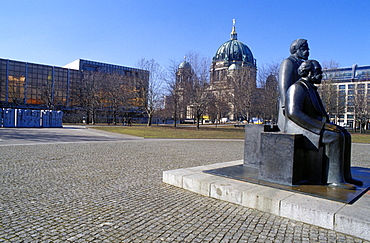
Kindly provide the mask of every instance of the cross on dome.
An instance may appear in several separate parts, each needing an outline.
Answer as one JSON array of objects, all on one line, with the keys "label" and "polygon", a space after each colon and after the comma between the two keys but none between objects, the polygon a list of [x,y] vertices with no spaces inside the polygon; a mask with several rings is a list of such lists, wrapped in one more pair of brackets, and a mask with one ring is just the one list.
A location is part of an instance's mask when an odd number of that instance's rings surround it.
[{"label": "cross on dome", "polygon": [[230,35],[230,39],[233,40],[237,40],[237,35],[235,27],[236,20],[234,19],[233,18],[233,23],[232,30]]}]

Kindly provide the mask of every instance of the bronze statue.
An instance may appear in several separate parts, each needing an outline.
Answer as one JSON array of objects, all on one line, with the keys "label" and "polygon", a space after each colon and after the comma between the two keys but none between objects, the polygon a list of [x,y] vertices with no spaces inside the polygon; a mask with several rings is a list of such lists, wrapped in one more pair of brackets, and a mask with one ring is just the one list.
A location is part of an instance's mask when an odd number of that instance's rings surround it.
[{"label": "bronze statue", "polygon": [[285,110],[286,120],[284,125],[287,133],[297,133],[305,135],[318,149],[319,144],[323,144],[327,163],[327,182],[329,186],[340,188],[353,189],[357,188],[351,184],[362,186],[362,182],[352,178],[350,167],[351,147],[351,136],[343,127],[330,123],[328,115],[325,110],[320,97],[314,84],[320,84],[322,77],[322,69],[320,64],[314,60],[307,60],[300,65],[297,72],[301,77],[298,81],[290,85],[286,93],[285,102]]},{"label": "bronze statue", "polygon": [[285,105],[285,98],[286,92],[291,85],[297,81],[300,77],[297,72],[298,68],[303,61],[308,59],[309,53],[309,49],[308,45],[307,40],[303,39],[298,39],[293,41],[290,47],[290,51],[291,55],[281,63],[279,73],[279,81],[278,79],[279,87],[279,97],[280,95],[279,103],[278,126],[281,131],[286,132],[284,127],[285,123],[285,117],[284,113]]}]

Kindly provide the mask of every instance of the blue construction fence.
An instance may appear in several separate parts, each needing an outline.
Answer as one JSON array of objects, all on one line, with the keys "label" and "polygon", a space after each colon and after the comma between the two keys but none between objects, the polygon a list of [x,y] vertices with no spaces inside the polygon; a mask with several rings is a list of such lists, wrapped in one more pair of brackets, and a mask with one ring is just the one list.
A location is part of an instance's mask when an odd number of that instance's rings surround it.
[{"label": "blue construction fence", "polygon": [[48,110],[41,110],[19,109],[14,109],[2,108],[0,111],[1,115],[0,124],[3,127],[11,127],[34,128],[57,128],[62,127],[62,123],[63,113],[62,111]]}]

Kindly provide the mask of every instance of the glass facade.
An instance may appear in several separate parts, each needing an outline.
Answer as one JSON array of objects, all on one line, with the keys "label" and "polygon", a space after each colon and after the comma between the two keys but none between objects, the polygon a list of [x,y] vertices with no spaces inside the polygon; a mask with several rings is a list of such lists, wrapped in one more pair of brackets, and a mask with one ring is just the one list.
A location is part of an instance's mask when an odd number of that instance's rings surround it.
[{"label": "glass facade", "polygon": [[[344,68],[326,69],[323,70],[323,80],[331,80],[331,84],[337,86],[338,98],[338,111],[334,119],[339,125],[352,127],[356,125],[356,120],[359,116],[363,116],[364,111],[370,114],[370,66],[360,66],[354,65],[351,67]],[[367,124],[367,125],[370,130],[370,124]]]},{"label": "glass facade", "polygon": [[[148,71],[110,64],[101,63],[85,60],[80,60],[80,70],[38,64],[4,59],[0,59],[0,108],[44,109],[71,110],[84,109],[84,105],[76,94],[84,89],[89,90],[88,83],[84,77],[88,73],[104,73],[112,77],[105,76],[104,80],[101,75],[98,82],[103,83],[108,79],[112,82],[114,76],[118,76],[115,82],[124,82],[126,89],[131,89],[130,93],[134,91],[140,92],[140,96],[135,96],[135,98],[141,97],[140,104],[135,104],[142,107],[146,100],[145,96],[149,80],[149,73]],[[109,107],[109,104],[104,104],[105,100],[103,98],[98,100],[101,104],[100,107]],[[103,86],[100,85],[99,95],[105,97]]]},{"label": "glass facade", "polygon": [[337,81],[346,81],[350,80],[361,81],[366,81],[370,79],[370,66],[359,66],[355,64],[351,67],[344,68],[324,69],[323,72],[323,78],[326,79],[333,79]]},{"label": "glass facade", "polygon": [[69,106],[69,93],[72,85],[76,79],[81,79],[81,72],[77,70],[71,70],[63,68],[24,62],[2,59],[0,59],[0,63],[1,67],[0,72],[0,103],[2,107],[31,108],[53,109],[56,108],[62,109],[67,106]]}]

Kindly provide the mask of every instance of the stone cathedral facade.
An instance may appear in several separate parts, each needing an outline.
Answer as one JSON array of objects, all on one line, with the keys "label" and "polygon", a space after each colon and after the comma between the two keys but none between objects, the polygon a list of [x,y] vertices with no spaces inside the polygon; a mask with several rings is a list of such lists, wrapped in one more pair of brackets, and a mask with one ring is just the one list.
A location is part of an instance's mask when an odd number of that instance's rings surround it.
[{"label": "stone cathedral facade", "polygon": [[[219,116],[223,118],[227,118],[230,120],[235,120],[245,115],[237,108],[238,96],[243,95],[238,93],[239,91],[244,93],[244,95],[252,94],[256,88],[256,78],[257,68],[256,61],[249,47],[245,44],[238,40],[234,20],[234,24],[230,35],[230,39],[221,45],[217,50],[215,55],[212,60],[210,71],[210,89],[219,102]],[[247,99],[253,99],[250,97],[244,97]]]},{"label": "stone cathedral facade", "polygon": [[[214,99],[212,106],[213,114],[206,114],[206,117],[220,120],[221,119],[233,120],[249,118],[247,112],[242,110],[243,106],[247,106],[243,101],[248,100],[252,101],[252,97],[257,89],[256,86],[256,77],[257,69],[256,62],[251,51],[247,45],[238,40],[234,21],[229,40],[223,43],[217,50],[212,60],[210,71],[210,76],[209,85],[206,91],[213,95]],[[178,66],[176,76],[177,90],[179,111],[181,120],[187,119],[191,119],[192,115],[189,107],[191,104],[188,96],[186,93],[186,86],[191,86],[193,71],[190,63],[185,60]]]}]

